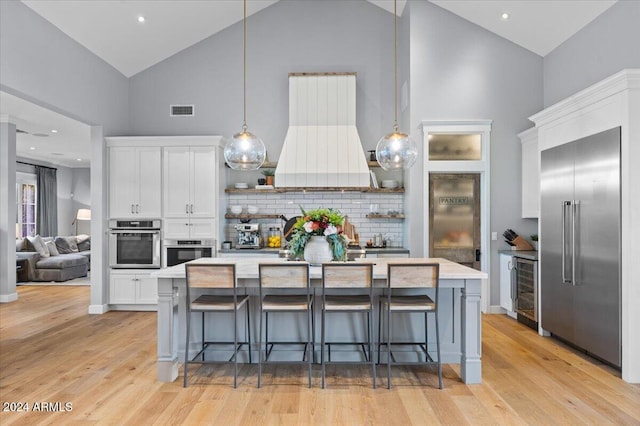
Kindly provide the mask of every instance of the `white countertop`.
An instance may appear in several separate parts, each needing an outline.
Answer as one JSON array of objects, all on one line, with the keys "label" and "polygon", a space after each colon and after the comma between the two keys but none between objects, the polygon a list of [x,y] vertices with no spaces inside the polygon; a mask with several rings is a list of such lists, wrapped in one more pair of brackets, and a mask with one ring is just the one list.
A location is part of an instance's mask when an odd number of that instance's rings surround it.
[{"label": "white countertop", "polygon": [[[387,263],[432,262],[436,262],[440,264],[440,279],[487,279],[487,274],[442,258],[387,258],[365,259],[357,260],[363,263],[373,263],[374,279],[386,279],[387,271]],[[258,263],[286,263],[286,259],[277,258],[273,259],[237,257],[229,257],[227,258],[202,258],[187,262],[198,264],[222,264],[235,263],[237,278],[242,279],[258,279]],[[162,269],[152,273],[151,276],[157,278],[184,279],[186,275],[184,265],[186,264],[180,264],[172,267]],[[320,266],[312,266],[310,269],[310,279],[320,279],[322,274]]]}]

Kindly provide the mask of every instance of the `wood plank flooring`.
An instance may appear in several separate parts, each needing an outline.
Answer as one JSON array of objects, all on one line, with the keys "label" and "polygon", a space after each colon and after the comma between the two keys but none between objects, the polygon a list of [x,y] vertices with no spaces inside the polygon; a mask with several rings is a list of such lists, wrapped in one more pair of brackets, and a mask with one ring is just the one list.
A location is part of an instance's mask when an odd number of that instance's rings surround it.
[{"label": "wood plank flooring", "polygon": [[30,286],[18,288],[19,301],[0,305],[0,409],[18,408],[7,403],[29,403],[28,411],[14,412],[0,411],[1,425],[63,424],[198,425],[202,424],[239,425],[369,424],[376,425],[472,424],[479,425],[527,424],[532,425],[574,425],[591,424],[640,425],[640,386],[624,383],[616,372],[550,338],[543,338],[511,319],[501,315],[488,315],[483,317],[483,385],[466,385],[460,382],[458,365],[444,365],[444,390],[438,390],[435,372],[415,367],[393,367],[394,389],[386,390],[386,367],[379,368],[379,389],[371,389],[370,371],[367,367],[335,366],[328,368],[327,389],[320,389],[320,367],[314,368],[314,388],[307,389],[305,366],[266,366],[262,389],[256,389],[257,366],[242,366],[239,370],[238,389],[232,388],[232,369],[219,366],[194,367],[190,372],[190,386],[184,390],[180,377],[175,383],[157,383],[156,378],[156,314],[152,312],[112,312],[102,315],[88,315],[89,287]]}]

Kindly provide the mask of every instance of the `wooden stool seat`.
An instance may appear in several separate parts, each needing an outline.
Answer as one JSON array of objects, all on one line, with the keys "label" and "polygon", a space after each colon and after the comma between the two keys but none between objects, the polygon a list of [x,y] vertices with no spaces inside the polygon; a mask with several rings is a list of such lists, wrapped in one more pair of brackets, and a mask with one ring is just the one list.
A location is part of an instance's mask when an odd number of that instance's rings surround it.
[{"label": "wooden stool seat", "polygon": [[[390,311],[431,311],[436,309],[436,304],[428,295],[402,296],[395,296],[391,295]],[[387,310],[388,301],[386,300],[382,300],[383,308]]]},{"label": "wooden stool seat", "polygon": [[305,311],[309,308],[309,304],[311,303],[305,295],[266,295],[262,301],[262,305],[263,311]]},{"label": "wooden stool seat", "polygon": [[325,311],[365,311],[371,309],[371,301],[369,295],[346,295],[344,296],[326,296],[325,301]]},{"label": "wooden stool seat", "polygon": [[[194,311],[233,311],[234,307],[234,296],[201,295],[191,303],[191,310]],[[240,296],[237,300],[237,305],[238,309],[248,302],[249,298],[248,296]]]}]

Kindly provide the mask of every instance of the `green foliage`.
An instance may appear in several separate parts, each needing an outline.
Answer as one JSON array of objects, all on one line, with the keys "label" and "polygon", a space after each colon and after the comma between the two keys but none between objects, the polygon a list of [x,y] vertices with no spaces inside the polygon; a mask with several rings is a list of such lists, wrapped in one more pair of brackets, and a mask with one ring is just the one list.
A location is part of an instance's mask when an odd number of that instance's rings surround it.
[{"label": "green foliage", "polygon": [[[333,229],[331,226],[335,227],[335,233],[325,236],[330,245],[334,260],[342,261],[346,260],[346,248],[347,244],[346,240],[342,234],[342,226],[344,222],[344,216],[338,210],[330,208],[320,208],[315,210],[307,211],[300,207],[303,216],[299,218],[293,227],[292,237],[288,244],[295,258],[303,258],[304,254],[304,250],[311,236],[324,236],[326,228]],[[307,224],[307,228],[305,230],[305,224]]]}]

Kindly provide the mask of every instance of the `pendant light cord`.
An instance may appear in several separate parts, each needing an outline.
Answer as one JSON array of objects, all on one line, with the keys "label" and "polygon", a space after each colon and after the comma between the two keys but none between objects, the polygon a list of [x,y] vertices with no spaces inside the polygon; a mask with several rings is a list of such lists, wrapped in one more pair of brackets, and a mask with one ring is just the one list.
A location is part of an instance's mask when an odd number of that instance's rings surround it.
[{"label": "pendant light cord", "polygon": [[247,6],[247,2],[248,1],[244,0],[243,7],[243,124],[242,129],[244,133],[247,129],[246,118],[246,24]]},{"label": "pendant light cord", "polygon": [[397,91],[398,83],[398,65],[397,42],[397,0],[394,0],[394,106],[395,110],[394,127],[394,132],[397,133],[398,131],[398,89]]}]

